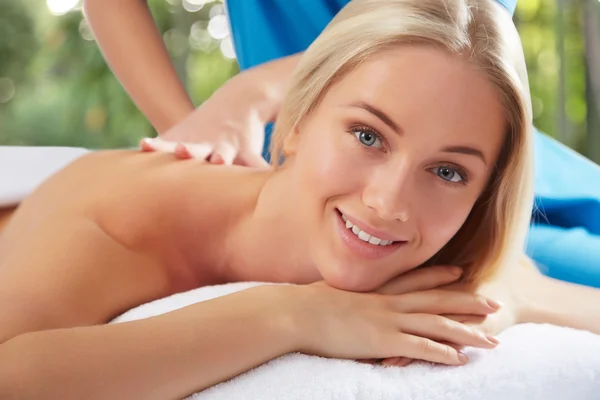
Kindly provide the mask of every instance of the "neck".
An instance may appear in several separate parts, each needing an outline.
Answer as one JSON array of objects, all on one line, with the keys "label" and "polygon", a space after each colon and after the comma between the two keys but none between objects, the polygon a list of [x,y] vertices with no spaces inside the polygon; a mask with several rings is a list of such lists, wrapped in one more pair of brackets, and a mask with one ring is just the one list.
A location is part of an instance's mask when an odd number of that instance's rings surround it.
[{"label": "neck", "polygon": [[304,284],[313,282],[321,279],[312,262],[308,253],[308,237],[300,228],[298,208],[294,198],[295,191],[287,169],[283,167],[271,173],[262,187],[259,194],[253,211],[240,226],[236,236],[234,254],[228,267],[228,281],[249,281]]}]

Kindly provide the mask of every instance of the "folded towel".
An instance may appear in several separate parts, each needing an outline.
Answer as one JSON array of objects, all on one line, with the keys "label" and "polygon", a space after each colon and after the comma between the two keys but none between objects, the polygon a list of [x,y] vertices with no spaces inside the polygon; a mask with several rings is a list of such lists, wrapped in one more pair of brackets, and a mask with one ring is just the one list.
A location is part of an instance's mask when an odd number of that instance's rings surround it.
[{"label": "folded towel", "polygon": [[14,146],[0,146],[0,207],[14,206],[20,202],[47,178],[71,162],[89,151],[81,148],[65,147],[36,147]]},{"label": "folded towel", "polygon": [[[499,335],[501,343],[495,350],[465,349],[471,360],[466,366],[451,367],[419,362],[404,368],[373,366],[345,360],[336,360],[298,354],[292,354],[281,357],[228,381],[191,396],[192,399],[223,400],[237,399],[284,400],[304,399],[317,400],[351,399],[406,400],[522,400],[562,400],[566,399],[589,400],[600,400],[600,336],[586,332],[546,325],[525,324],[512,327]],[[158,300],[131,310],[115,319],[113,323],[147,318],[257,285],[260,283],[238,283],[201,288]]]}]

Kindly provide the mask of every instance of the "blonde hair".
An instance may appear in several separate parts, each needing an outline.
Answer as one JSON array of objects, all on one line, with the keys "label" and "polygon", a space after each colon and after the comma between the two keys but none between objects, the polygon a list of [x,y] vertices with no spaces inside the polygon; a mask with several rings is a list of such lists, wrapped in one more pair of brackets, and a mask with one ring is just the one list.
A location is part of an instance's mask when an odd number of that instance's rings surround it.
[{"label": "blonde hair", "polygon": [[279,165],[285,137],[298,127],[322,99],[329,87],[366,59],[394,46],[409,44],[432,45],[464,58],[480,69],[497,89],[504,105],[507,123],[507,133],[496,167],[486,187],[460,230],[441,250],[424,265],[438,264],[459,265],[466,269],[463,280],[475,283],[485,280],[503,263],[518,263],[523,252],[533,204],[533,152],[531,110],[526,70],[520,40],[508,12],[494,0],[353,0],[335,17],[302,57],[294,73],[288,92],[277,119],[271,145],[271,152],[275,167]]}]

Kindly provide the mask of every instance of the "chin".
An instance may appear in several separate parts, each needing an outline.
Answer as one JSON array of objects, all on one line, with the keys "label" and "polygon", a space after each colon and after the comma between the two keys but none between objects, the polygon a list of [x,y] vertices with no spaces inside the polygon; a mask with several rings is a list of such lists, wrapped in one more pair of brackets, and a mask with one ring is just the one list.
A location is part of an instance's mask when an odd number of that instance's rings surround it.
[{"label": "chin", "polygon": [[385,283],[386,279],[379,279],[371,273],[365,267],[344,265],[339,265],[342,263],[327,263],[328,267],[320,270],[322,278],[328,285],[341,290],[356,292],[367,292],[374,291]]}]

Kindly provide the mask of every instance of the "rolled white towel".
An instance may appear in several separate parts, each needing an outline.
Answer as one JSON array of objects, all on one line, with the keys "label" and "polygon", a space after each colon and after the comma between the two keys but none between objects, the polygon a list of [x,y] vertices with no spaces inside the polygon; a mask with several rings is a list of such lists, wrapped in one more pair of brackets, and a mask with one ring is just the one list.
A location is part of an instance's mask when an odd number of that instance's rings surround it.
[{"label": "rolled white towel", "polygon": [[0,146],[0,207],[14,206],[20,202],[47,178],[77,158],[90,151],[86,149],[71,147],[37,147],[15,146]]},{"label": "rolled white towel", "polygon": [[[524,324],[513,327],[499,335],[501,343],[495,350],[465,349],[471,360],[469,364],[459,367],[440,366],[421,362],[402,368],[374,366],[343,360],[334,360],[300,354],[292,354],[281,357],[228,381],[191,396],[192,399],[223,400],[237,399],[284,400],[306,399],[311,400],[404,400],[564,400],[568,399],[587,400],[600,400],[600,336],[587,332],[547,325]],[[135,308],[115,319],[114,323],[151,317],[250,287],[259,283],[238,283],[201,288],[158,300]]]}]

